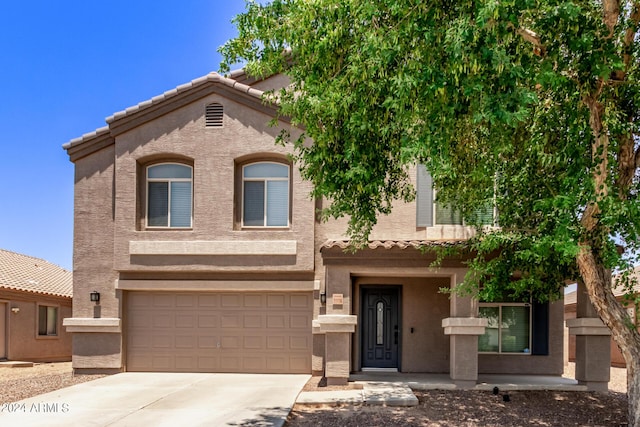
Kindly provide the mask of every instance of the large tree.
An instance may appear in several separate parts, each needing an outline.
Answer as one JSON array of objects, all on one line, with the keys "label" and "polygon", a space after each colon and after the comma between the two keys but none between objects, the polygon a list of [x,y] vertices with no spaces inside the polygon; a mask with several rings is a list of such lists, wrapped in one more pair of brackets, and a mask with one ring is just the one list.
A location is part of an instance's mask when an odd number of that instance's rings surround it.
[{"label": "large tree", "polygon": [[494,204],[499,214],[499,229],[481,229],[470,245],[475,255],[464,288],[483,298],[529,295],[542,299],[559,295],[567,279],[583,280],[592,303],[620,347],[628,366],[629,425],[640,426],[640,336],[612,291],[612,273],[626,271],[636,260],[640,222],[639,181],[640,51],[640,1],[484,0],[473,1],[431,0],[277,0],[264,4],[248,2],[246,12],[234,18],[240,34],[220,49],[224,55],[223,71],[238,61],[246,62],[247,73],[260,76],[286,72],[292,85],[268,96],[279,104],[279,111],[304,129],[304,135],[292,142],[304,177],[314,184],[315,194],[333,201],[325,214],[350,218],[348,231],[355,242],[365,242],[378,216],[390,213],[394,199],[410,200],[415,196],[406,171],[417,163],[425,164],[432,175],[440,201],[459,208],[469,224],[476,222],[475,212]]}]

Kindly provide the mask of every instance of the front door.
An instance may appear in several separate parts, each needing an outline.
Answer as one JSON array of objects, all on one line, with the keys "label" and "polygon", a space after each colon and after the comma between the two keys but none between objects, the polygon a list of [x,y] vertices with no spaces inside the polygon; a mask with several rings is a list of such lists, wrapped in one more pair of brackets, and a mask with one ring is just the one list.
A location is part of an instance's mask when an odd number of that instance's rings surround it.
[{"label": "front door", "polygon": [[399,288],[394,286],[381,286],[377,287],[362,287],[362,368],[398,368],[399,332]]}]

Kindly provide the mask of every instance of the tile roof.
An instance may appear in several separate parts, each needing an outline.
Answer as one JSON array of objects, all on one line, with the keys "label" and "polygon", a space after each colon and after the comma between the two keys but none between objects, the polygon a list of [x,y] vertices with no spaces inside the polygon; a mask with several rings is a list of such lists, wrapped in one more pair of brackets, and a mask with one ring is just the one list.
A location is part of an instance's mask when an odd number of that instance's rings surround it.
[{"label": "tile roof", "polygon": [[[262,102],[263,91],[259,90],[232,78],[225,77],[215,72],[211,73],[176,87],[159,95],[118,112],[106,118],[107,126],[103,127],[74,139],[64,144],[63,148],[67,150],[81,144],[91,141],[100,136],[107,135],[110,133],[110,125],[115,122],[154,107],[184,93],[188,92],[208,84],[220,84],[240,93],[246,94],[260,102]],[[236,72],[232,72],[231,75],[246,80],[244,72],[245,71],[241,70]]]},{"label": "tile roof", "polygon": [[73,286],[72,285],[72,273],[58,266],[44,260],[0,249],[0,288],[10,289],[43,294],[47,294],[66,297],[72,297]]},{"label": "tile roof", "polygon": [[[459,245],[467,241],[463,239],[457,240],[373,240],[368,242],[367,247],[370,249],[382,248],[387,249],[398,248],[403,249],[410,248],[419,249],[423,247],[447,247]],[[351,245],[350,240],[328,240],[322,244],[321,249],[330,249],[336,247],[343,249],[348,249]]]}]

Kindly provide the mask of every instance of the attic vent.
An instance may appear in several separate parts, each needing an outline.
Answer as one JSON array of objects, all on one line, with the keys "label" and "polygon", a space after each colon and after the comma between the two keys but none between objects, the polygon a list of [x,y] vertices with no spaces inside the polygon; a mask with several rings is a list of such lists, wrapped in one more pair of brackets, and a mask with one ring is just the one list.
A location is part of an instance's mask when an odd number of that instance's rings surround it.
[{"label": "attic vent", "polygon": [[206,106],[206,127],[223,127],[223,106],[217,103],[213,103]]}]

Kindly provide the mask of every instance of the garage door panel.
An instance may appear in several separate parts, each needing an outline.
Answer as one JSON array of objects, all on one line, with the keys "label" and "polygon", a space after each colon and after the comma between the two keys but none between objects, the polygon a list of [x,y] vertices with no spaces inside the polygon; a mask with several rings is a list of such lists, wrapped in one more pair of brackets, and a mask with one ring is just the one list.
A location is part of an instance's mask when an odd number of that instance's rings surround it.
[{"label": "garage door panel", "polygon": [[215,294],[207,294],[203,295],[201,294],[196,297],[198,298],[197,299],[198,307],[205,308],[218,307],[219,305],[219,295]]},{"label": "garage door panel", "polygon": [[177,335],[176,337],[175,335],[175,347],[178,349],[196,349],[196,337],[192,335],[186,336]]},{"label": "garage door panel", "polygon": [[243,299],[241,294],[222,294],[220,300],[221,304],[220,304],[222,308],[241,308]]},{"label": "garage door panel", "polygon": [[242,316],[239,312],[238,314],[223,314],[221,317],[221,326],[223,329],[232,328],[242,328]]},{"label": "garage door panel", "polygon": [[307,329],[311,327],[311,319],[309,315],[302,314],[290,315],[290,328],[301,329]]},{"label": "garage door panel", "polygon": [[210,349],[215,348],[217,347],[218,337],[214,336],[199,336],[198,339],[198,348],[201,349]]},{"label": "garage door panel", "polygon": [[213,314],[202,314],[198,315],[198,327],[201,328],[217,328],[218,326],[218,316]]},{"label": "garage door panel", "polygon": [[196,324],[195,315],[191,314],[186,314],[178,313],[175,317],[175,326],[178,328],[186,328],[193,329]]},{"label": "garage door panel", "polygon": [[175,297],[174,295],[166,294],[165,295],[162,294],[158,295],[154,295],[152,303],[153,308],[169,308],[174,306]]},{"label": "garage door panel", "polygon": [[312,342],[311,327],[313,298],[311,293],[159,293],[129,292],[127,299],[127,370],[134,371],[230,372],[267,373],[309,373],[311,369],[311,352]]},{"label": "garage door panel", "polygon": [[194,308],[196,305],[195,296],[193,295],[177,295],[175,301],[175,306],[181,308],[187,307],[188,308]]},{"label": "garage door panel", "polygon": [[263,337],[257,336],[246,336],[243,340],[243,348],[249,350],[257,350],[262,349],[266,346],[265,345]]}]

